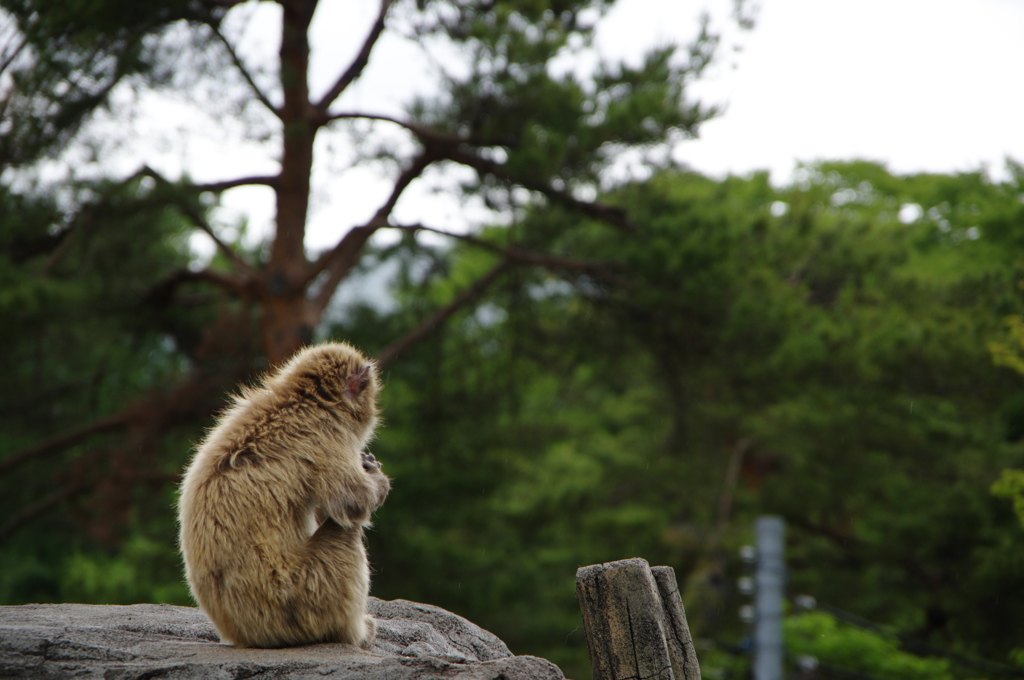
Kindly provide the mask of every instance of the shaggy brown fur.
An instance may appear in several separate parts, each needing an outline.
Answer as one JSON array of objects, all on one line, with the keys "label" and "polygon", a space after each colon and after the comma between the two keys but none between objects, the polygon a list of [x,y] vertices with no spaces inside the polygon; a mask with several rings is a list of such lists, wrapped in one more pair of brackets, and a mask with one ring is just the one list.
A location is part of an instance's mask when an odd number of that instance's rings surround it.
[{"label": "shaggy brown fur", "polygon": [[350,345],[333,343],[303,349],[258,388],[244,390],[199,447],[183,481],[179,503],[180,539],[189,584],[196,600],[211,619],[224,641],[242,647],[277,647],[322,642],[342,642],[370,648],[376,633],[376,623],[365,613],[370,577],[362,531],[389,491],[390,483],[371,454],[362,452],[376,425],[378,382],[373,365]]}]

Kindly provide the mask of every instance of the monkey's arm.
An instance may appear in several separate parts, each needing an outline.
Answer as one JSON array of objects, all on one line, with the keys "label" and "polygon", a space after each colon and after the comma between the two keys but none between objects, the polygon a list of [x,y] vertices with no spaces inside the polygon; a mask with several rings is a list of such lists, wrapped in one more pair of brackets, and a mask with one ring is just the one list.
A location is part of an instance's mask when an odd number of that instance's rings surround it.
[{"label": "monkey's arm", "polygon": [[382,504],[391,487],[390,479],[380,471],[379,464],[367,467],[361,463],[359,467],[345,470],[338,480],[337,484],[326,490],[323,502],[323,508],[330,517],[341,526],[369,526],[371,513]]}]

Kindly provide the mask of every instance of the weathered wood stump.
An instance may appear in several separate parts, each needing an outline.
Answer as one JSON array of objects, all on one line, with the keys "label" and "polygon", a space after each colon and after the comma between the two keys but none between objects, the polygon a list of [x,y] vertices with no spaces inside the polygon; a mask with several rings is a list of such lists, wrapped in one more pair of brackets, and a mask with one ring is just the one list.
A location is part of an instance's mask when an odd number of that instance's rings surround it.
[{"label": "weathered wood stump", "polygon": [[577,572],[576,594],[580,604],[586,633],[594,680],[700,680],[701,675],[674,571],[671,567],[663,566],[651,568],[645,559],[634,558],[580,568]]}]

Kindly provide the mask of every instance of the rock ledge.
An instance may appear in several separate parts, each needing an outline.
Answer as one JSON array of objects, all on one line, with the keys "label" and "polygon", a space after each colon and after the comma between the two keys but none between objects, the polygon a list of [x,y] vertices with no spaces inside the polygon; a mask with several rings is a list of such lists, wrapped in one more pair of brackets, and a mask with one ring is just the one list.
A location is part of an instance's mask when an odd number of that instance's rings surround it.
[{"label": "rock ledge", "polygon": [[127,606],[69,604],[0,607],[0,677],[9,678],[134,680],[207,678],[219,680],[245,680],[251,678],[297,679],[422,680],[441,678],[456,680],[564,680],[561,671],[551,662],[533,656],[513,656],[501,639],[467,620],[438,607],[402,600],[386,601],[370,597],[369,612],[378,619],[378,637],[372,651],[341,644],[323,644],[274,650],[238,649],[221,643],[211,623],[198,608],[143,604]]}]

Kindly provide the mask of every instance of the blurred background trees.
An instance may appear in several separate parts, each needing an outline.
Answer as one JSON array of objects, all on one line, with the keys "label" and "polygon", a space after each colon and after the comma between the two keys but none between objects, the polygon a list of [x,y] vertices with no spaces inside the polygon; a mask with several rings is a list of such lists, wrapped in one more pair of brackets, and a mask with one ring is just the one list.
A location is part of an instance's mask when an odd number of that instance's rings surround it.
[{"label": "blurred background trees", "polygon": [[[687,573],[687,607],[700,634],[722,640],[741,638],[738,547],[749,540],[753,517],[762,512],[780,513],[789,523],[790,593],[805,593],[941,647],[1005,660],[1015,645],[1023,552],[1012,507],[988,492],[1001,469],[1020,465],[1019,378],[992,365],[987,339],[1004,337],[1003,317],[1019,308],[1020,261],[1012,244],[1021,218],[1020,184],[996,185],[981,175],[894,177],[875,164],[849,163],[807,167],[802,185],[773,190],[764,176],[718,181],[673,171],[616,192],[607,199],[626,208],[642,237],[625,240],[593,223],[562,240],[558,214],[540,210],[512,227],[549,250],[609,263],[598,275],[532,270],[488,293],[474,311],[466,309],[389,371],[386,427],[375,446],[403,485],[383,510],[370,546],[380,566],[375,588],[384,597],[405,593],[467,610],[485,602],[476,618],[505,634],[517,648],[536,636],[552,643],[543,653],[572,669],[571,650],[584,644],[575,618],[574,567],[637,554]],[[414,307],[450,289],[449,273],[408,282],[401,298]],[[454,526],[447,518],[453,503],[436,503],[434,479],[449,474],[467,518]],[[371,345],[367,332],[389,322],[366,309],[335,332]],[[464,246],[445,252],[448,273],[488,267],[478,249]],[[444,569],[449,577],[410,594],[410,574]],[[406,540],[394,542],[383,529],[400,525]],[[496,229],[481,236],[505,240],[509,230]],[[412,540],[423,543],[420,551],[405,553]]]},{"label": "blurred background trees", "polygon": [[[385,366],[384,426],[374,447],[396,485],[369,538],[376,596],[435,602],[494,630],[517,652],[548,656],[574,678],[590,674],[572,586],[580,565],[635,556],[676,567],[708,677],[743,672],[722,651],[743,637],[736,553],[757,514],[780,513],[789,523],[790,587],[944,649],[1010,663],[1019,659],[1024,548],[1011,501],[1017,468],[1024,467],[1024,394],[1020,376],[995,363],[989,346],[1015,347],[1004,319],[1023,313],[1024,171],[1011,164],[1008,181],[981,174],[894,176],[875,163],[808,164],[790,186],[775,187],[764,174],[716,181],[674,166],[662,151],[671,140],[692,135],[715,110],[692,99],[687,88],[713,58],[718,37],[705,23],[690,46],[653,50],[639,68],[607,63],[585,73],[560,71],[552,64],[587,47],[602,2],[385,3],[359,51],[326,92],[308,92],[310,1],[282,2],[280,64],[248,65],[221,28],[235,2],[94,3],[5,1],[0,103],[0,340],[4,390],[0,404],[0,598],[5,603],[54,601],[190,603],[175,548],[174,487],[193,445],[233,388],[312,339],[344,338],[378,356]],[[236,114],[265,137],[279,171],[200,183],[141,167],[91,176],[60,174],[86,147],[105,148],[91,124],[122,90],[202,92],[217,115]],[[305,247],[316,138],[337,132],[365,150],[363,160],[390,172],[392,192],[369,221],[338,231],[336,244],[320,252]],[[399,30],[462,55],[435,98],[413,101],[404,118],[337,107],[341,94],[359,79],[383,31]],[[903,661],[896,643],[840,634],[830,619],[805,615],[790,625],[793,650],[899,678],[959,671]],[[457,191],[497,211],[492,225],[471,231],[395,218],[395,207],[406,188],[438,169],[469,168]],[[271,187],[276,201],[276,228],[263,236],[216,220],[217,195],[247,185]],[[337,301],[340,284],[383,271],[387,304]],[[615,168],[641,157],[644,175],[624,180]],[[189,246],[199,232],[217,248],[204,259]],[[841,644],[814,647],[817,633]]]}]

